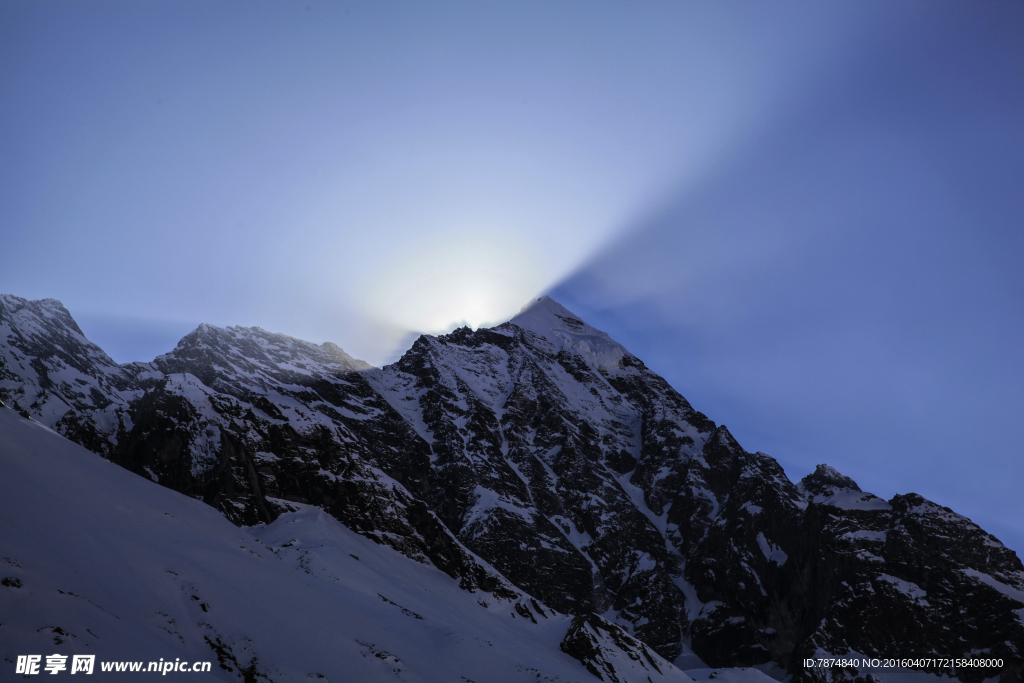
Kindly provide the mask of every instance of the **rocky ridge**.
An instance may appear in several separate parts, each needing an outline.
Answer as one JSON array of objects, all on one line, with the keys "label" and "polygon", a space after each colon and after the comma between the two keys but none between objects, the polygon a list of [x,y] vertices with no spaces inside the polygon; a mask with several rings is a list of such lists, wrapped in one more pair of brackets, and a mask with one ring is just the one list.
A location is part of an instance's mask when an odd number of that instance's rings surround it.
[{"label": "rocky ridge", "polygon": [[[318,505],[354,530],[458,577],[467,589],[487,591],[531,614],[548,606],[566,614],[599,615],[670,661],[703,661],[713,666],[756,666],[800,680],[818,675],[800,666],[804,657],[845,654],[996,657],[1004,659],[1003,680],[1018,680],[1024,661],[1024,568],[1015,554],[965,518],[911,493],[885,501],[859,490],[853,480],[824,465],[795,485],[769,455],[745,452],[723,425],[716,425],[612,339],[545,296],[497,328],[420,337],[398,363],[375,370],[330,344],[320,346],[255,329],[202,326],[153,363],[118,366],[86,339],[59,302],[0,297],[0,399],[120,465],[215,506],[237,524],[267,523],[296,503]],[[955,671],[963,681],[980,681],[993,671]],[[860,673],[831,671],[853,679]]]}]

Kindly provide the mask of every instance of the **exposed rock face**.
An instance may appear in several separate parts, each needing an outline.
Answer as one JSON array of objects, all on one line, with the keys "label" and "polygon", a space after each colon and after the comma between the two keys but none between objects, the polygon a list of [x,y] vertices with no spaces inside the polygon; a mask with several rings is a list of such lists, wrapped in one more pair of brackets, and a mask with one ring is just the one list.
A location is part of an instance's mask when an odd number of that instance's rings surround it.
[{"label": "exposed rock face", "polygon": [[[643,513],[643,494],[620,469],[640,455],[642,414],[608,382],[605,372],[588,364],[586,359],[529,330],[510,323],[491,330],[460,330],[441,338],[421,337],[399,362],[367,377],[431,444],[434,455],[430,468],[431,490],[423,495],[447,526],[473,551],[486,558],[513,582],[567,614],[613,610],[635,624],[636,635],[672,660],[681,652],[680,628],[687,623],[684,594],[672,579],[681,579],[680,558],[669,549],[656,524],[665,523]],[[680,415],[690,407],[677,394],[677,411],[662,422],[686,430],[691,441],[703,436]]]},{"label": "exposed rock face", "polygon": [[[84,338],[60,303],[2,297],[0,306],[0,398],[134,472],[212,504],[239,525],[272,520],[292,501],[319,505],[351,528],[461,578],[466,586],[530,605],[516,587],[564,613],[605,615],[670,662],[690,648],[711,666],[775,664],[804,679],[803,657],[831,654],[1002,657],[1010,676],[1024,663],[1024,568],[1015,554],[968,520],[910,493],[887,502],[860,490],[851,479],[824,465],[795,486],[773,458],[743,450],[724,426],[716,425],[625,349],[545,296],[500,327],[420,337],[398,363],[372,369],[331,344],[319,346],[257,329],[200,327],[154,363],[118,366]],[[961,681],[975,681],[995,674],[974,669],[956,672]]]},{"label": "exposed rock face", "polygon": [[[985,652],[985,657],[1002,658],[1006,663],[1001,680],[1021,680],[1024,633],[1024,573],[1016,555],[971,521],[914,493],[896,496],[888,502],[861,490],[847,477],[821,477],[823,465],[800,483],[809,500],[802,532],[813,537],[814,544],[805,544],[797,560],[802,575],[790,583],[806,594],[793,596],[809,612],[803,623],[816,626],[799,647],[810,657],[815,651],[838,652],[854,650],[862,653],[919,652],[923,645],[931,652]],[[956,672],[961,681],[981,681],[993,675],[991,670],[967,669]],[[940,668],[925,668],[939,674]]]}]

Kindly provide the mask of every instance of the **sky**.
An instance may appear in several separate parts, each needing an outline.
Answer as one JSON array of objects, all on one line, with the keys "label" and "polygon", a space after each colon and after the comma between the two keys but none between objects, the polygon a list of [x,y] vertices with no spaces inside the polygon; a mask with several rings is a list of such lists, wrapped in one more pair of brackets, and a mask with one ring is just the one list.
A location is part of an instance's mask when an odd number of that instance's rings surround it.
[{"label": "sky", "polygon": [[255,326],[318,342],[330,341],[377,365],[395,360],[418,333],[502,322],[538,293],[547,293],[622,343],[748,448],[776,456],[794,479],[825,461],[881,496],[914,491],[967,515],[1024,555],[1024,543],[1024,357],[1024,8],[1019,3],[883,2],[516,2],[8,2],[0,13],[0,292],[63,301],[88,335],[118,361],[151,360],[200,323]]}]

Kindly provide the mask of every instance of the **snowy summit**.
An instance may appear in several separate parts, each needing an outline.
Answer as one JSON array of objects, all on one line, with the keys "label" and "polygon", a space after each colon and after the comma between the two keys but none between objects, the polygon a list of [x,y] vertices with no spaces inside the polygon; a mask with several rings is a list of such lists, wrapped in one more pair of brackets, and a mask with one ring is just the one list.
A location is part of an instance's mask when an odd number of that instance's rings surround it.
[{"label": "snowy summit", "polygon": [[535,333],[546,338],[557,346],[578,352],[594,369],[604,367],[607,371],[621,368],[621,361],[624,356],[631,355],[622,345],[615,341],[606,333],[591,326],[556,301],[545,295],[527,304],[508,322],[521,328]]}]

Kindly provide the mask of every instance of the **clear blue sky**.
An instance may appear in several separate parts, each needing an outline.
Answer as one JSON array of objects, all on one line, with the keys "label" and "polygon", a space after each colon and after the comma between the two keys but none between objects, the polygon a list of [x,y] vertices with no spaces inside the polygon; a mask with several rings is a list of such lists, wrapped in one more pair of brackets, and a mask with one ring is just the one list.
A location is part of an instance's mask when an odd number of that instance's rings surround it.
[{"label": "clear blue sky", "polygon": [[1024,5],[998,2],[652,3],[34,2],[0,3],[0,292],[63,300],[90,336],[120,361],[153,359],[199,322],[252,325],[341,346],[377,364],[396,358],[413,333],[502,321],[543,290],[620,340],[749,448],[776,455],[795,479],[826,461],[882,496],[913,490],[970,516],[1019,551],[1024,549],[1024,354]]}]

